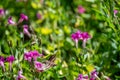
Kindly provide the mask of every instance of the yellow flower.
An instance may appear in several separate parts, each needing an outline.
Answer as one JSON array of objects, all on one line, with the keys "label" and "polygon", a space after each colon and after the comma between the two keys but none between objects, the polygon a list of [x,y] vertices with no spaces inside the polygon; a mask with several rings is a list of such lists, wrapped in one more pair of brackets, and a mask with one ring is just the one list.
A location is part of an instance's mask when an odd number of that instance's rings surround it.
[{"label": "yellow flower", "polygon": [[52,29],[46,28],[41,28],[41,34],[47,35],[52,33]]},{"label": "yellow flower", "polygon": [[86,67],[89,72],[93,71],[94,70],[94,66],[92,65],[87,65]]}]

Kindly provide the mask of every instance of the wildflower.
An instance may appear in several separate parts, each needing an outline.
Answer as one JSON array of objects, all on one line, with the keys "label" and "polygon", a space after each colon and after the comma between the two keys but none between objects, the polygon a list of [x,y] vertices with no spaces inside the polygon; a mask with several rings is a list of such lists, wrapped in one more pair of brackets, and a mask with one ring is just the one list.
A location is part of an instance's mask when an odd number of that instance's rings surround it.
[{"label": "wildflower", "polygon": [[12,68],[12,64],[15,59],[14,56],[10,55],[12,56],[8,56],[6,59],[7,62],[9,62],[10,72]]},{"label": "wildflower", "polygon": [[20,19],[24,20],[28,20],[28,18],[25,14],[21,13],[23,14],[20,14]]},{"label": "wildflower", "polygon": [[33,59],[35,60],[39,57],[43,55],[41,54],[39,54],[39,52],[35,50],[33,51],[28,52],[31,54]]},{"label": "wildflower", "polygon": [[38,19],[41,19],[42,17],[40,13],[37,13],[36,15]]},{"label": "wildflower", "polygon": [[85,8],[81,6],[78,6],[78,13],[83,14],[85,12]]},{"label": "wildflower", "polygon": [[31,62],[32,59],[32,55],[28,52],[26,53],[24,53],[24,59],[30,62]]},{"label": "wildflower", "polygon": [[91,36],[86,32],[85,32],[81,33],[82,38],[81,36],[81,38],[83,42],[82,47],[83,45],[83,49],[86,45],[86,43],[89,38],[91,38]]},{"label": "wildflower", "polygon": [[22,75],[22,71],[19,71],[18,74],[17,78],[16,79],[16,80],[25,79],[26,80],[26,77]]},{"label": "wildflower", "polygon": [[4,9],[0,9],[0,17],[2,17],[5,13]]},{"label": "wildflower", "polygon": [[79,80],[87,80],[88,78],[87,74],[86,76],[83,76],[83,74],[79,74],[78,78],[76,79]]},{"label": "wildflower", "polygon": [[12,17],[9,17],[8,20],[8,24],[13,24],[14,26],[15,23],[12,19]]},{"label": "wildflower", "polygon": [[71,37],[73,41],[74,39],[77,49],[78,47],[78,40],[82,38],[81,33],[81,31],[77,31],[77,32],[72,34]]},{"label": "wildflower", "polygon": [[37,71],[38,72],[42,72],[44,69],[44,64],[40,62],[36,61],[34,63],[35,68]]},{"label": "wildflower", "polygon": [[23,33],[29,36],[30,38],[31,35],[29,31],[28,30],[28,25],[23,25]]},{"label": "wildflower", "polygon": [[0,65],[3,69],[3,71],[5,71],[4,62],[4,60],[5,62],[4,57],[0,56]]},{"label": "wildflower", "polygon": [[25,19],[27,21],[28,20],[28,16],[22,13],[20,14],[20,18],[18,22],[19,23],[23,22]]},{"label": "wildflower", "polygon": [[77,49],[78,47],[78,41],[81,40],[83,41],[83,45],[82,43],[83,49],[86,45],[86,43],[89,38],[91,38],[91,36],[86,32],[76,31],[78,32],[73,33],[71,36],[72,40],[74,40],[76,44]]},{"label": "wildflower", "polygon": [[118,12],[118,10],[114,10],[114,15],[115,17]]},{"label": "wildflower", "polygon": [[42,56],[42,54],[39,54],[39,52],[35,50],[33,51],[31,51],[24,54],[24,57],[26,61],[27,59],[30,63],[32,59],[35,61],[36,61],[38,57]]},{"label": "wildflower", "polygon": [[98,72],[97,73],[96,69],[92,71],[90,75],[90,80],[95,80],[97,78]]}]

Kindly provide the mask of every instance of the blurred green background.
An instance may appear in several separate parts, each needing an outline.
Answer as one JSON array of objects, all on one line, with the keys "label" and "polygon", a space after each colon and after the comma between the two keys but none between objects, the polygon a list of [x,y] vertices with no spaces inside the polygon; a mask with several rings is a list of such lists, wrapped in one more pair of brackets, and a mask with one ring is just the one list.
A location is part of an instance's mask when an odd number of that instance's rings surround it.
[{"label": "blurred green background", "polygon": [[[26,51],[33,50],[37,50],[41,53],[45,53],[44,59],[48,59],[49,56],[52,55],[56,54],[56,58],[55,62],[56,66],[52,67],[48,70],[45,71],[41,73],[39,73],[39,80],[74,80],[79,76],[77,75],[81,73],[86,74],[90,73],[95,67],[98,70],[100,75],[102,73],[108,76],[113,80],[120,80],[120,36],[119,38],[120,33],[120,29],[119,20],[120,12],[118,12],[115,17],[113,11],[115,9],[119,11],[120,4],[120,0],[0,0],[0,8],[4,9],[6,14],[2,17],[0,17],[0,55],[5,56],[11,55],[11,54],[15,56],[16,60],[14,64],[14,69],[13,73],[17,73],[18,69],[21,68],[23,69],[23,74],[29,79],[27,80],[32,80],[32,73],[30,72],[28,64],[24,61],[23,56],[24,52]],[[77,31],[78,30],[85,31],[89,33],[92,37],[92,38],[87,41],[87,44],[85,49],[82,48],[82,43],[80,40],[79,43],[78,47],[80,48],[76,49],[74,43],[71,38],[71,34]],[[18,26],[8,25],[7,21],[8,17],[12,16],[14,21],[16,22],[19,20],[21,12],[27,15],[29,19],[28,21],[24,21],[23,23]],[[33,37],[29,38],[25,38],[25,37],[22,33],[22,25],[24,24],[28,24],[29,26],[29,30]],[[80,5],[84,7],[86,11],[82,14],[78,13],[78,6]],[[37,18],[37,13],[38,13],[42,16],[39,18]],[[0,69],[0,78],[3,75]]]}]

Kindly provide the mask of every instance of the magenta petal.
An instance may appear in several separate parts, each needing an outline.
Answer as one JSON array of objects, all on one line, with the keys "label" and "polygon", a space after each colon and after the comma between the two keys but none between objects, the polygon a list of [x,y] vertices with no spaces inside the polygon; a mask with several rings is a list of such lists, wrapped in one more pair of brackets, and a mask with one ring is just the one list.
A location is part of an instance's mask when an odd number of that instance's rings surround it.
[{"label": "magenta petal", "polygon": [[35,67],[38,72],[42,72],[44,69],[44,67],[42,63],[37,61],[34,62]]},{"label": "magenta petal", "polygon": [[28,30],[28,25],[23,25],[23,33],[28,36],[30,37],[31,35],[29,31]]},{"label": "magenta petal", "polygon": [[26,16],[26,15],[22,13],[21,15],[20,13],[20,18],[24,20],[28,20],[28,16]]},{"label": "magenta petal", "polygon": [[118,12],[118,10],[114,10],[114,14],[115,16]]},{"label": "magenta petal", "polygon": [[15,59],[14,56],[10,55],[12,56],[8,56],[6,59],[7,62],[9,62],[10,72],[12,68],[12,64]]},{"label": "magenta petal", "polygon": [[19,70],[18,75],[16,79],[17,80],[26,79],[26,77],[22,75],[22,71],[20,71]]},{"label": "magenta petal", "polygon": [[28,27],[28,25],[23,25],[23,30],[24,34],[29,34]]},{"label": "magenta petal", "polygon": [[85,8],[81,6],[78,6],[78,13],[83,14],[85,12]]},{"label": "magenta petal", "polygon": [[22,13],[20,15],[20,20],[19,18],[18,24],[23,22],[25,19],[27,21],[28,20],[28,16]]},{"label": "magenta petal", "polygon": [[12,63],[13,63],[14,59],[15,60],[14,56],[10,55],[12,56],[8,56],[6,59],[7,62]]},{"label": "magenta petal", "polygon": [[38,19],[41,19],[42,17],[40,13],[37,13],[36,15]]},{"label": "magenta petal", "polygon": [[79,74],[78,78],[76,79],[79,80],[84,80],[83,75],[84,74]]},{"label": "magenta petal", "polygon": [[4,57],[0,56],[0,61],[4,62],[4,60],[5,62]]},{"label": "magenta petal", "polygon": [[4,57],[0,56],[0,67],[1,65],[4,71],[5,71],[4,62],[4,60],[5,62]]},{"label": "magenta petal", "polygon": [[81,37],[81,31],[77,31],[77,32],[72,34],[71,36],[72,40],[76,41],[77,40],[81,39],[82,35]]},{"label": "magenta petal", "polygon": [[97,75],[98,75],[98,73],[95,68],[91,73],[90,78],[90,80],[95,80]]},{"label": "magenta petal", "polygon": [[0,16],[3,16],[5,13],[4,9],[0,9]]},{"label": "magenta petal", "polygon": [[0,61],[0,65],[3,69],[4,72],[5,70],[4,62],[2,61]]},{"label": "magenta petal", "polygon": [[86,32],[84,32],[80,35],[82,35],[82,40],[86,39],[87,40],[92,37]]},{"label": "magenta petal", "polygon": [[32,59],[32,55],[28,52],[26,53],[24,53],[24,59],[29,61],[30,63]]},{"label": "magenta petal", "polygon": [[88,75],[87,75],[82,78],[87,79],[88,79]]},{"label": "magenta petal", "polygon": [[15,24],[15,23],[12,19],[12,17],[9,17],[8,20],[8,24]]},{"label": "magenta petal", "polygon": [[38,51],[34,50],[35,51],[30,51],[30,53],[31,53],[34,60],[35,60],[39,57],[41,56]]}]

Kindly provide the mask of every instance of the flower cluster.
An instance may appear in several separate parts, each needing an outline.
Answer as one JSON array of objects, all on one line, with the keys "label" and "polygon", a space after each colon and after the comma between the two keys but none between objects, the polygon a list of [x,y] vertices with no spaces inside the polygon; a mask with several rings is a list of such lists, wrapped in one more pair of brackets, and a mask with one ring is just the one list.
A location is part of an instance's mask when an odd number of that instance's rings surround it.
[{"label": "flower cluster", "polygon": [[86,45],[86,41],[90,38],[92,37],[86,32],[76,31],[78,32],[73,33],[71,36],[72,40],[75,41],[77,49],[78,47],[78,41],[81,40],[83,41],[83,45],[81,46],[85,47]]},{"label": "flower cluster", "polygon": [[[27,21],[28,20],[28,16],[22,13],[20,14],[20,18],[17,24],[22,23],[25,19]],[[15,24],[17,23],[12,20],[12,16],[11,15],[8,19],[8,24],[16,25]]]},{"label": "flower cluster", "polygon": [[9,68],[11,72],[13,60],[14,62],[15,60],[14,56],[10,55],[12,56],[9,56],[5,59],[4,57],[0,56],[0,65],[2,68],[4,72],[5,70],[4,62],[8,62],[9,64]]},{"label": "flower cluster", "polygon": [[43,63],[37,61],[38,56],[39,57],[42,57],[44,55],[40,54],[39,53],[39,52],[35,50],[33,51],[32,51],[24,53],[24,59],[28,61],[29,62],[34,62],[34,66],[37,71],[38,72],[42,72],[44,70],[45,66]]},{"label": "flower cluster", "polygon": [[[95,68],[90,74],[89,78],[88,75],[79,74],[77,80],[93,80],[100,79],[98,76],[98,72],[96,70]],[[104,80],[112,80],[108,77],[102,77],[106,79]]]},{"label": "flower cluster", "polygon": [[30,62],[32,61],[32,58],[35,62],[37,59],[37,58],[42,56],[42,54],[39,54],[39,52],[35,50],[33,51],[31,51],[24,53],[24,59]]},{"label": "flower cluster", "polygon": [[37,72],[41,72],[44,71],[45,67],[45,64],[41,63],[42,62],[35,61],[34,64],[35,68]]},{"label": "flower cluster", "polygon": [[[28,16],[22,13],[20,14],[20,18],[18,22],[16,24],[15,20],[14,22],[11,16],[8,18],[8,24],[11,25],[17,25],[23,22],[24,21],[28,21]],[[29,30],[28,29],[28,25],[24,24],[26,25],[23,25],[23,33],[28,36],[30,37],[31,36]]]}]

